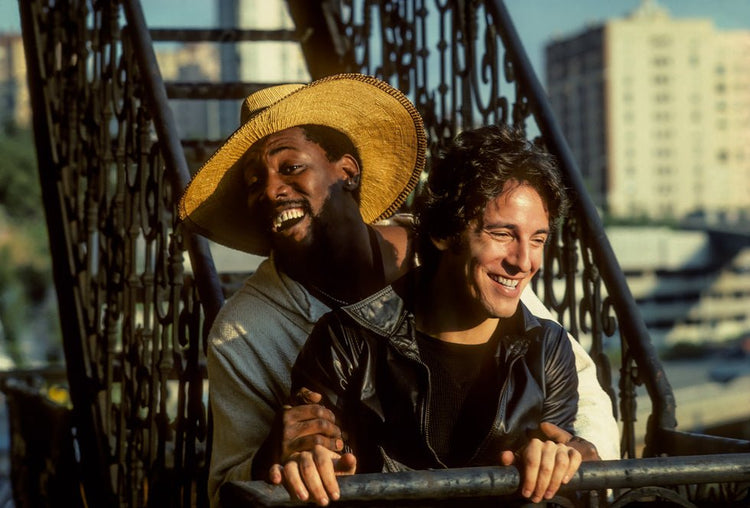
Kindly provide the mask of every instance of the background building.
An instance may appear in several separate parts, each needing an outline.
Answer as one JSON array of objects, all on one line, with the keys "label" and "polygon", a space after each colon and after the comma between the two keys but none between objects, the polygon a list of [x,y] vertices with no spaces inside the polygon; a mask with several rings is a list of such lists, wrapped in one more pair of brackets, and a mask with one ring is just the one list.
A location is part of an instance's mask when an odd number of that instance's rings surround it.
[{"label": "background building", "polygon": [[[156,53],[163,79],[167,81],[188,82],[218,82],[220,78],[219,48],[215,44],[203,43],[194,43],[175,46],[157,47]],[[223,136],[219,121],[219,101],[211,100],[171,99],[170,102],[181,139],[217,139]]]},{"label": "background building", "polygon": [[[221,81],[226,82],[274,83],[297,82],[309,82],[310,78],[298,43],[288,42],[259,41],[233,44],[223,44],[220,49],[221,67]],[[235,28],[259,30],[295,29],[287,9],[286,2],[279,0],[218,0],[219,24],[220,28]],[[222,101],[220,119],[223,132],[227,135],[237,129],[239,118],[239,101]]]},{"label": "background building", "polygon": [[26,69],[22,38],[20,34],[6,33],[0,35],[0,123],[4,124],[11,122],[22,127],[29,127],[31,120],[31,111],[28,90],[26,83]]},{"label": "background building", "polygon": [[551,103],[591,191],[596,204],[612,217],[670,219],[697,213],[736,212],[750,208],[750,31],[717,31],[709,19],[675,19],[653,1],[645,0],[629,17],[611,20],[549,43],[546,49],[546,81]]}]

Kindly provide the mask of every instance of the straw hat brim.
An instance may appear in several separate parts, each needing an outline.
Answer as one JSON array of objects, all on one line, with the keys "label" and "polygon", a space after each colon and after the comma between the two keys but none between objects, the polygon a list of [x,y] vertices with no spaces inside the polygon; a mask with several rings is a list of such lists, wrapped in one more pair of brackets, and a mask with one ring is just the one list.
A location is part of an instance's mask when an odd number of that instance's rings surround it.
[{"label": "straw hat brim", "polygon": [[338,130],[348,136],[358,150],[362,164],[360,211],[364,221],[370,223],[390,216],[401,206],[415,187],[424,166],[426,141],[422,119],[412,104],[400,91],[373,77],[359,74],[342,74],[324,78],[298,88],[253,116],[236,130],[198,171],[186,189],[178,205],[179,218],[197,232],[218,243],[254,254],[267,255],[270,248],[269,226],[266,219],[252,214],[246,203],[246,188],[239,160],[254,143],[269,135],[292,127],[309,124],[325,125]]}]

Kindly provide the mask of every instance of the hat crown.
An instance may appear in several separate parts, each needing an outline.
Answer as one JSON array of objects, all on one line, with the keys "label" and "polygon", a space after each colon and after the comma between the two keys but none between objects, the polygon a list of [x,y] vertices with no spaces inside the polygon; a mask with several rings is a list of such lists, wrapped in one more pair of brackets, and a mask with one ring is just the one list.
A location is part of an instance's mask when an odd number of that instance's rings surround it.
[{"label": "hat crown", "polygon": [[302,84],[283,84],[262,89],[246,97],[242,104],[241,113],[240,125],[244,124],[253,117],[272,105],[277,103],[296,91],[306,86]]}]

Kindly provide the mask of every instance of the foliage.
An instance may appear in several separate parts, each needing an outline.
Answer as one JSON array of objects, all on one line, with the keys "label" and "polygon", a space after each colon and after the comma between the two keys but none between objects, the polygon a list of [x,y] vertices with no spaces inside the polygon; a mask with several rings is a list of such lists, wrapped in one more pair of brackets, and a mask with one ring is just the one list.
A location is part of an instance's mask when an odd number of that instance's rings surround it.
[{"label": "foliage", "polygon": [[0,136],[0,152],[3,156],[0,160],[0,325],[4,339],[0,344],[0,348],[5,349],[15,364],[21,366],[28,363],[59,356],[60,342],[59,324],[56,315],[50,312],[50,301],[54,295],[49,251],[41,192],[32,135],[28,130],[6,125]]},{"label": "foliage", "polygon": [[10,219],[25,223],[42,222],[44,219],[34,146],[30,131],[6,126],[3,133],[0,137],[0,153],[4,154],[0,160],[0,201],[6,214]]}]

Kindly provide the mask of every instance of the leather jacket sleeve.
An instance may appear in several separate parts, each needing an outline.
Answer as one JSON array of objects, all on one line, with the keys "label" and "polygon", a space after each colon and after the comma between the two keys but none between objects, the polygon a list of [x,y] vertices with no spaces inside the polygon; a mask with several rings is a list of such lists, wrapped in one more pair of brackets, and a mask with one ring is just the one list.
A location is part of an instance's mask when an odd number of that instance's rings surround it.
[{"label": "leather jacket sleeve", "polygon": [[346,395],[359,367],[359,356],[364,348],[364,341],[343,324],[339,314],[334,311],[323,316],[315,326],[298,357],[292,370],[292,393],[296,393],[302,386],[319,393],[323,396],[323,403],[339,417],[343,412]]},{"label": "leather jacket sleeve", "polygon": [[572,433],[578,404],[578,379],[575,364],[575,358],[565,330],[556,323],[552,326],[548,326],[545,341],[545,388],[546,394],[541,421],[552,423]]}]

